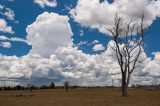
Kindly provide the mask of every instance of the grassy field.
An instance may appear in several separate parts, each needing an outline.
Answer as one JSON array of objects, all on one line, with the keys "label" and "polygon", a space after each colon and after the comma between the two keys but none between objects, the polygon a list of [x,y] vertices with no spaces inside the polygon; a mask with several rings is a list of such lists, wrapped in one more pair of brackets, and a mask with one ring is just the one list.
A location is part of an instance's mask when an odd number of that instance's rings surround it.
[{"label": "grassy field", "polygon": [[[135,89],[130,89],[129,92],[129,97],[120,97],[121,93],[118,91],[113,92],[111,89],[103,88],[100,89],[73,89],[66,92],[62,89],[44,90],[36,90],[31,92],[27,91],[6,91],[0,92],[0,106],[160,106],[160,90],[155,90]],[[21,94],[25,95],[26,96],[21,96]]]}]

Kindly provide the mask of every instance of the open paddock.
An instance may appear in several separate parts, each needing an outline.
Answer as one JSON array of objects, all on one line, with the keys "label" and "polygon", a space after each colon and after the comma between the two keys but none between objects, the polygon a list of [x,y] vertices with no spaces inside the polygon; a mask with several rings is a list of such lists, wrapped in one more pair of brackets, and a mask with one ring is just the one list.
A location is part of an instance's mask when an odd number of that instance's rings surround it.
[{"label": "open paddock", "polygon": [[16,90],[18,91],[6,91],[0,92],[0,106],[160,106],[160,90],[156,90],[138,89],[129,89],[129,97],[121,97],[121,92],[119,91],[114,91],[113,93],[112,89],[106,88],[97,88],[91,89],[69,89],[66,93],[64,89],[50,89],[38,90],[34,90],[31,92],[23,90],[25,91]]}]

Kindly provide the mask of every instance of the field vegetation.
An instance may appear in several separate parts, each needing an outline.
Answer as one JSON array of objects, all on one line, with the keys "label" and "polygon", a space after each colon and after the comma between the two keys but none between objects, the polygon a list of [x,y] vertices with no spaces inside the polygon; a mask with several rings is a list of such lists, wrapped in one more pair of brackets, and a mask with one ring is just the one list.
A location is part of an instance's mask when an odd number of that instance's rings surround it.
[{"label": "field vegetation", "polygon": [[158,89],[136,89],[130,88],[129,91],[130,94],[129,97],[121,97],[121,92],[118,90],[113,91],[111,88],[78,88],[76,89],[68,89],[67,93],[65,90],[66,89],[49,89],[31,90],[33,91],[25,90],[5,91],[0,92],[0,106],[160,106],[160,90]]}]

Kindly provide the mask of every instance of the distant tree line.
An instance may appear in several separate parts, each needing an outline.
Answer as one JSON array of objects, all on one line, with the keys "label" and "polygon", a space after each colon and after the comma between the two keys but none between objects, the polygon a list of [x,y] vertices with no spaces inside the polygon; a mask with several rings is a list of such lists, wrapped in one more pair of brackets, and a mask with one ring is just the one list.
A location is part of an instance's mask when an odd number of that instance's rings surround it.
[{"label": "distant tree line", "polygon": [[83,87],[75,85],[71,86],[69,81],[66,81],[62,84],[65,84],[61,86],[57,86],[53,83],[52,83],[49,85],[36,86],[34,85],[29,84],[26,86],[19,85],[13,86],[2,86],[0,87],[0,91],[4,91],[17,90],[28,90],[33,91],[31,90],[45,89],[65,89],[67,91],[69,89],[82,88],[86,88],[88,87]]},{"label": "distant tree line", "polygon": [[43,89],[55,89],[56,87],[54,83],[51,83],[51,84],[47,86],[48,85],[43,85],[39,87],[40,86],[31,85],[29,84],[26,86],[19,85],[15,86],[6,86],[0,87],[0,91],[4,91],[17,90],[30,90],[30,91],[34,90]]},{"label": "distant tree line", "polygon": [[[70,82],[66,81],[65,80],[64,85],[60,86],[55,86],[54,82],[53,84],[52,82],[51,84],[47,86],[48,85],[37,86],[28,84],[27,86],[18,85],[16,86],[6,86],[0,87],[0,91],[9,91],[14,90],[12,91],[17,90],[30,90],[28,91],[43,89],[65,89],[65,91],[68,91],[68,89],[73,89],[84,88],[88,89],[101,88],[113,88],[113,86],[84,86],[72,85],[71,87]],[[131,88],[144,88],[148,89],[149,88],[160,89],[160,84],[158,85],[132,85]],[[115,87],[115,89],[118,88],[120,87]]]}]

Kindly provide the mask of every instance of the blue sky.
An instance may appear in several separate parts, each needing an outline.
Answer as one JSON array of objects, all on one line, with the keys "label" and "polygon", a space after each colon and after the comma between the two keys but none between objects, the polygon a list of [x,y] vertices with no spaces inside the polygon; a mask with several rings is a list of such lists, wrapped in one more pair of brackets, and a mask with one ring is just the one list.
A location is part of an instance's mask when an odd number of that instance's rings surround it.
[{"label": "blue sky", "polygon": [[[5,0],[1,0],[1,4],[5,5],[7,7],[11,8],[15,13],[15,19],[19,21],[19,23],[15,23],[9,20],[7,20],[8,24],[12,26],[14,31],[15,31],[15,34],[11,35],[7,34],[4,34],[9,37],[13,36],[27,39],[26,38],[27,35],[26,30],[27,25],[28,25],[35,21],[35,20],[38,15],[43,13],[44,11],[53,12],[63,15],[70,15],[68,10],[65,9],[65,6],[72,5],[72,7],[75,7],[77,1],[75,0],[68,0],[70,1],[62,0],[58,0],[57,2],[58,6],[54,8],[50,7],[42,8],[38,5],[33,2],[33,0],[16,0],[12,2],[9,2]],[[84,53],[91,54],[95,54],[103,52],[105,50],[99,51],[93,51],[92,48],[94,45],[91,44],[94,40],[99,40],[105,46],[111,38],[102,33],[95,29],[87,28],[89,27],[84,27],[75,22],[74,21],[71,17],[70,19],[70,23],[74,34],[72,38],[73,38],[73,42],[74,44],[78,44],[81,41],[88,41],[91,45],[82,45],[78,48],[81,49]],[[160,51],[160,46],[158,45],[160,38],[159,34],[160,32],[159,28],[160,26],[160,19],[156,19],[153,25],[152,32],[147,35],[147,37],[145,37],[145,50],[148,56],[153,56],[152,53],[153,52]],[[27,54],[31,48],[32,47],[22,42],[10,42],[12,43],[12,47],[10,48],[6,48],[0,47],[1,54],[7,55],[11,55],[22,56]],[[80,36],[80,30],[84,31],[84,36]],[[112,1],[113,0],[109,0],[111,4]],[[6,18],[3,16],[1,16],[1,18]],[[104,0],[100,0],[102,1]]]},{"label": "blue sky", "polygon": [[[77,1],[75,0],[68,0],[70,1],[63,0],[59,0],[57,1],[58,3],[57,7],[53,8],[52,7],[42,8],[38,5],[33,2],[33,0],[26,0],[28,1],[22,0],[16,0],[12,2],[9,2],[4,0],[3,2],[2,0],[2,4],[14,10],[15,14],[16,14],[15,19],[19,21],[19,23],[18,24],[13,22],[8,21],[8,24],[12,26],[14,31],[15,31],[15,34],[11,35],[5,35],[10,37],[13,36],[22,38],[26,38],[27,34],[26,33],[26,29],[27,25],[28,25],[35,21],[36,17],[46,11],[50,12],[54,12],[59,14],[62,15],[70,15],[68,10],[64,9],[69,5],[72,5],[73,8],[75,6]],[[110,38],[111,37],[106,37],[105,34],[99,32],[98,30],[85,27],[83,27],[77,23],[72,19],[70,19],[70,23],[72,28],[73,34],[74,32],[73,38],[73,42],[74,44],[78,44],[81,41],[88,41],[88,43],[93,43],[91,42],[97,39],[103,43],[104,45],[105,46],[108,42]],[[28,45],[23,43],[12,42],[12,47],[8,49],[9,48],[5,48],[1,47],[0,50],[2,54],[7,55],[11,55],[22,56],[27,54],[31,48],[32,47]],[[84,53],[92,54],[104,52],[102,51],[94,52],[92,49],[93,45],[83,45],[78,48],[82,50],[83,50]],[[84,31],[84,35],[82,38],[80,35],[80,30],[82,30]],[[4,17],[2,16],[2,18],[6,18]]]},{"label": "blue sky", "polygon": [[[146,12],[147,19],[152,25],[151,31],[145,37],[143,47],[146,54],[149,62],[148,64],[154,63],[153,66],[157,67],[156,70],[159,70],[159,65],[160,37],[160,12],[151,9],[160,9],[156,6],[160,5],[160,1],[154,2],[146,5],[147,0],[137,1],[131,1],[134,3],[129,3],[128,0],[120,0],[120,2],[111,0],[86,0],[85,2],[81,2],[85,0],[56,0],[56,6],[50,6],[46,4],[41,5],[34,2],[37,0],[0,0],[0,5],[4,6],[4,8],[0,10],[0,19],[5,20],[8,26],[12,27],[12,30],[16,33],[1,31],[0,36],[7,37],[5,40],[0,38],[0,53],[3,58],[5,62],[8,61],[13,61],[13,67],[17,60],[17,65],[19,66],[13,69],[17,70],[23,66],[22,71],[15,75],[20,75],[16,78],[21,79],[30,76],[34,83],[36,78],[39,81],[43,80],[46,81],[46,72],[38,73],[33,70],[42,70],[44,68],[36,64],[40,64],[45,67],[48,73],[57,78],[54,80],[61,81],[65,79],[65,78],[73,80],[73,82],[79,81],[78,78],[81,80],[85,80],[90,77],[89,81],[94,79],[89,75],[93,75],[97,81],[102,80],[103,83],[105,79],[104,75],[111,77],[113,77],[108,75],[113,73],[113,76],[119,72],[116,72],[104,74],[106,70],[112,70],[109,68],[118,68],[114,65],[109,67],[108,66],[104,68],[103,64],[107,64],[111,63],[110,60],[114,62],[115,60],[108,57],[111,55],[109,50],[108,43],[111,41],[112,37],[103,31],[104,26],[103,23],[109,24],[114,14],[114,9],[115,9],[128,18],[133,17],[138,20],[137,15],[139,11],[135,9],[141,9]],[[51,33],[51,35],[47,35],[48,33],[46,30],[46,35],[44,36],[40,34],[42,33],[44,34],[38,26],[39,21],[42,21],[41,19],[44,15],[45,11],[47,16],[51,16],[60,18],[60,16],[66,16],[61,19],[65,19],[63,20],[69,19],[66,24],[70,26],[69,29],[71,30],[63,34],[72,38],[72,42],[69,42],[70,38],[62,36],[58,37],[53,35],[57,33],[54,28],[55,33]],[[59,41],[63,43],[63,39],[68,43],[73,43],[72,47],[63,48],[59,49],[58,47],[50,47],[51,45],[50,39],[46,40],[50,43],[45,43],[45,37],[53,36],[53,42],[53,46],[60,45]],[[146,68],[142,69],[144,74],[148,73],[148,79],[157,76],[157,71],[153,74],[150,73],[151,66],[147,65],[146,64]],[[51,66],[45,66],[44,61],[49,62],[48,64],[52,64],[50,62],[53,57],[59,66],[53,67],[56,69],[51,69]],[[7,8],[14,12],[13,20],[2,13],[8,11]],[[121,7],[128,8],[126,5],[138,7],[134,9],[124,10],[119,11]],[[40,39],[35,39],[35,34],[29,33],[33,31],[35,33],[39,33],[42,38],[43,42],[40,42],[41,38]],[[78,67],[81,62],[87,65],[81,69]],[[29,65],[28,61],[33,58],[35,63],[30,64]],[[48,55],[47,49],[50,53],[50,49],[55,49],[53,53]],[[26,70],[31,68],[31,74],[26,74]],[[41,54],[44,54],[41,52],[46,52],[45,56],[40,58]],[[102,66],[96,66],[97,64],[102,62]],[[5,70],[9,69],[10,71],[10,67],[6,66]],[[50,26],[44,26],[44,29],[46,29]],[[36,63],[37,58],[40,63]],[[70,70],[77,70],[77,72],[71,71]],[[87,6],[87,10],[86,11],[84,7]],[[78,65],[73,66],[72,67],[73,63]],[[14,75],[11,74],[11,80]],[[44,48],[45,46],[44,45],[48,45],[48,47]],[[150,84],[151,83],[155,82],[150,80]],[[0,67],[0,71],[3,70],[3,66],[2,69]],[[89,74],[88,70],[92,70]],[[62,24],[60,21],[58,25]],[[54,42],[57,38],[56,44]],[[44,46],[43,48],[37,46]],[[76,46],[78,49],[74,50]],[[80,56],[82,59],[78,60]],[[100,57],[102,60],[97,59]],[[85,72],[82,71],[87,71],[87,75]],[[40,55],[40,56],[34,55],[36,54]],[[24,66],[23,62],[26,62]],[[94,46],[98,45],[97,48]],[[152,60],[149,59],[151,56]],[[95,67],[92,66],[94,63]],[[38,79],[37,76],[35,74],[38,74]],[[106,11],[103,9],[105,7]],[[40,20],[38,21],[38,16]],[[51,25],[55,23],[51,23],[50,27]],[[46,58],[46,53],[48,56]],[[138,81],[143,79],[138,79]],[[99,84],[106,85],[101,83]],[[134,6],[131,4],[135,4]],[[106,63],[106,59],[108,59]],[[38,69],[41,67],[42,69]],[[65,71],[69,70],[69,72]],[[99,71],[103,71],[102,73]],[[146,81],[143,82],[146,83]]]}]

